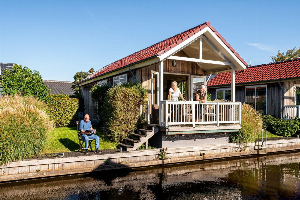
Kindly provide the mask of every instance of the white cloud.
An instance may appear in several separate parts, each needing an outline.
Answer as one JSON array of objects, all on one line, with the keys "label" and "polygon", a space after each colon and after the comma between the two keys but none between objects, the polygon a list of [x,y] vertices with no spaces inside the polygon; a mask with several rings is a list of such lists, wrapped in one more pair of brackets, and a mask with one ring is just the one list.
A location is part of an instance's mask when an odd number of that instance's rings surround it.
[{"label": "white cloud", "polygon": [[249,45],[257,48],[264,51],[271,52],[277,52],[276,47],[267,45],[260,43],[246,43]]}]

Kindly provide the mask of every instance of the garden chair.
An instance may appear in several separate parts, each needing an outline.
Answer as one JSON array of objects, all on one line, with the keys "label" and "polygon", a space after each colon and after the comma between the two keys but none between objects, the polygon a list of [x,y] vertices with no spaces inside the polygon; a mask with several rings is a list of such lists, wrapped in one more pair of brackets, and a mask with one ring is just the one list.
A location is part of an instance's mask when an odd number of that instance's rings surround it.
[{"label": "garden chair", "polygon": [[[76,121],[77,129],[78,138],[79,142],[80,150],[81,151],[86,148],[83,147],[85,147],[85,143],[84,139],[82,139],[81,135],[82,135],[81,131],[79,129],[79,121]],[[93,139],[89,139],[89,147],[91,151],[93,151],[92,146]]]}]

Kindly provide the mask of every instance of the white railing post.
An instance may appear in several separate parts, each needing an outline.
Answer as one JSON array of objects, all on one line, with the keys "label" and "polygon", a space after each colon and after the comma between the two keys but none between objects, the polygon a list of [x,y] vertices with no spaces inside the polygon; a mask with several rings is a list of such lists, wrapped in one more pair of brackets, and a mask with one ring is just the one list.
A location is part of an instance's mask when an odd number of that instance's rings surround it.
[{"label": "white railing post", "polygon": [[241,126],[241,102],[239,102],[239,123]]},{"label": "white railing post", "polygon": [[192,107],[192,118],[193,128],[195,128],[195,105],[193,102]]},{"label": "white railing post", "polygon": [[147,102],[148,106],[147,104],[148,107],[147,108],[147,123],[150,124],[150,101]]},{"label": "white railing post", "polygon": [[216,117],[217,123],[218,128],[219,126],[219,102],[217,102],[216,115],[217,115]]},{"label": "white railing post", "polygon": [[168,102],[166,99],[165,104],[165,125],[167,128],[168,124],[168,117],[169,111],[168,106],[169,108],[168,103]]},{"label": "white railing post", "polygon": [[297,105],[297,116],[299,119],[300,115],[300,108],[299,110],[300,106],[300,105]]},{"label": "white railing post", "polygon": [[162,113],[162,103],[163,102],[159,101],[159,123],[160,127],[162,124],[162,118],[163,120],[162,116],[163,118]]}]

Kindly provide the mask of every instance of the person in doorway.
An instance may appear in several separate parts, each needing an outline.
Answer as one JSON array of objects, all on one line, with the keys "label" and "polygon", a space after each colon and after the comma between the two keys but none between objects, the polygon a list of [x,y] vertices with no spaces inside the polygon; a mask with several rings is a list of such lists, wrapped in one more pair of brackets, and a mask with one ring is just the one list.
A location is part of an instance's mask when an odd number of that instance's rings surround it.
[{"label": "person in doorway", "polygon": [[[183,98],[183,96],[180,91],[178,87],[177,86],[177,82],[175,81],[174,80],[171,84],[171,88],[169,90],[169,100],[174,101],[178,101],[178,97],[180,96],[183,101],[187,101]],[[173,121],[173,120],[177,122],[178,122],[179,116],[178,104],[177,106],[176,104],[174,108],[174,106],[171,107],[171,113],[170,120]]]},{"label": "person in doorway", "polygon": [[93,129],[92,126],[90,119],[90,117],[87,113],[84,117],[84,120],[81,120],[80,123],[79,129],[81,132],[82,136],[81,136],[82,138],[85,142],[85,152],[89,151],[88,150],[89,139],[91,139],[95,140],[95,153],[98,153],[99,151],[99,138],[96,134],[95,136],[96,130],[97,129]]},{"label": "person in doorway", "polygon": [[183,97],[178,87],[177,86],[177,82],[175,81],[174,80],[171,84],[171,88],[169,90],[169,100],[175,101],[179,101],[178,100],[179,95],[183,101],[186,101]]},{"label": "person in doorway", "polygon": [[207,100],[207,96],[206,92],[205,87],[204,85],[201,85],[201,87],[199,91],[197,91],[196,96],[196,101],[200,101],[200,103],[205,103]]}]

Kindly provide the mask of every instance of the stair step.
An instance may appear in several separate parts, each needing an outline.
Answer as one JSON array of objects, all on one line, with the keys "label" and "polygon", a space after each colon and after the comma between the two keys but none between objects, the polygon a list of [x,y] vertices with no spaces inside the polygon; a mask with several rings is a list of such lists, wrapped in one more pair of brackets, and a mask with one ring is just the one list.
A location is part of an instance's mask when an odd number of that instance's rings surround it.
[{"label": "stair step", "polygon": [[128,148],[133,148],[134,146],[133,145],[129,145],[121,143],[120,143],[117,145]]},{"label": "stair step", "polygon": [[159,126],[159,124],[148,124],[149,127],[154,127]]},{"label": "stair step", "polygon": [[136,143],[140,142],[140,140],[136,140],[129,138],[127,138],[123,139],[131,142]]},{"label": "stair step", "polygon": [[139,134],[131,133],[130,135],[138,137],[146,137],[146,135]]}]

